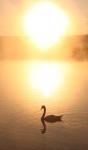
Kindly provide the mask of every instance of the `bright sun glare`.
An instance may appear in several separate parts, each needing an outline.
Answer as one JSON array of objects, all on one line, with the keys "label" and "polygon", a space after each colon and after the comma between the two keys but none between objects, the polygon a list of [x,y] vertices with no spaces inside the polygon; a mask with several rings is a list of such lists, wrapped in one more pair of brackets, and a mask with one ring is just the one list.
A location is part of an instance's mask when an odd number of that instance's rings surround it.
[{"label": "bright sun glare", "polygon": [[28,79],[30,84],[31,82],[32,87],[34,90],[38,90],[43,96],[49,96],[53,94],[53,93],[57,88],[58,86],[58,88],[61,87],[62,83],[63,83],[65,74],[64,71],[63,66],[59,66],[59,67],[58,69],[58,65],[57,65],[53,63],[40,63],[36,62],[31,66],[31,70],[29,74],[28,72]]},{"label": "bright sun glare", "polygon": [[40,3],[36,3],[31,9],[26,12],[25,13],[23,19],[23,26],[25,34],[31,37],[32,41],[34,41],[37,46],[42,49],[47,48],[53,45],[58,42],[58,41],[62,35],[64,35],[69,23],[69,21],[68,17],[64,11],[61,10],[63,9],[58,8],[54,3],[48,2],[38,2]]}]

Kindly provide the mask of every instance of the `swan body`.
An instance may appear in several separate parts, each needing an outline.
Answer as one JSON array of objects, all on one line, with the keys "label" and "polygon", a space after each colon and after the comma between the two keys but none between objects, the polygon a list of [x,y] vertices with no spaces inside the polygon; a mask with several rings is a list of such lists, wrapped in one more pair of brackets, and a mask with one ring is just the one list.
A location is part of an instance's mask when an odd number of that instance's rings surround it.
[{"label": "swan body", "polygon": [[46,112],[46,107],[44,105],[40,108],[43,109],[44,109],[43,116],[42,114],[41,120],[45,120],[47,122],[51,122],[52,123],[56,122],[61,121],[63,115],[58,116],[54,115],[51,115],[45,116]]}]

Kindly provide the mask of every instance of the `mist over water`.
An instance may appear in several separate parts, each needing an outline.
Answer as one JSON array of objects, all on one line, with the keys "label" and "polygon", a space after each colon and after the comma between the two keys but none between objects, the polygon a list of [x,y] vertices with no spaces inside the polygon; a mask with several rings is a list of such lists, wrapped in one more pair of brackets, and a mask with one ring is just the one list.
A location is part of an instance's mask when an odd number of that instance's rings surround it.
[{"label": "mist over water", "polygon": [[[87,143],[88,135],[88,107],[87,109],[88,103],[88,69],[87,71],[88,66],[88,62],[61,62],[43,61],[39,62],[27,61],[1,61],[0,64],[0,148],[3,150],[7,150],[11,149],[16,150],[22,149],[21,150],[29,149],[34,150],[49,150],[47,149],[56,150],[79,150],[88,149],[88,141]],[[46,130],[45,134],[41,134],[40,129],[44,129],[40,119],[42,113],[40,109],[42,105],[46,105],[47,109],[47,114],[63,114],[63,121],[54,124],[50,124],[46,123]],[[44,70],[43,67],[46,66],[48,73],[45,72],[45,76],[44,81],[41,80],[43,87],[32,86],[30,78],[31,72],[36,73],[33,69],[36,63],[39,70],[38,74],[44,75],[40,72]],[[52,89],[50,93],[49,87],[50,88],[49,84],[52,86],[51,83],[47,84],[49,77],[48,76],[49,74],[52,78],[51,82],[55,81],[56,87]],[[39,89],[39,87],[44,89],[48,84],[49,95],[45,95],[44,90]],[[54,70],[56,74],[56,69],[58,73],[58,79],[55,75],[58,81],[56,85],[56,80],[53,80]],[[36,74],[34,75],[32,74],[34,79],[36,79]],[[37,82],[40,86],[39,78]],[[53,73],[51,75],[49,73]]]}]

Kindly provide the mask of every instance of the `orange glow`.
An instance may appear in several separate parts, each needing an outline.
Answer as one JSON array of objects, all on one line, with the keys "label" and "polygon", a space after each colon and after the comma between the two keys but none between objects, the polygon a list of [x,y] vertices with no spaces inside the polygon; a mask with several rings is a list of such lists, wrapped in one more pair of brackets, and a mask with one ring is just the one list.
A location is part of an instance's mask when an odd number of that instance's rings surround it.
[{"label": "orange glow", "polygon": [[59,66],[55,63],[41,63],[37,62],[35,63],[31,66],[31,70],[29,74],[28,72],[28,79],[29,83],[31,83],[33,89],[37,90],[44,96],[51,96],[56,89],[61,87],[64,80],[65,72],[64,73],[65,68],[63,71],[62,65],[58,67]]},{"label": "orange glow", "polygon": [[44,50],[49,47],[53,45],[58,42],[61,36],[64,35],[67,28],[69,24],[69,19],[65,12],[63,11],[54,4],[50,2],[42,2],[35,4],[32,8],[32,9],[27,11],[23,17],[23,27],[25,34],[31,37],[31,38],[39,48],[44,49]]}]

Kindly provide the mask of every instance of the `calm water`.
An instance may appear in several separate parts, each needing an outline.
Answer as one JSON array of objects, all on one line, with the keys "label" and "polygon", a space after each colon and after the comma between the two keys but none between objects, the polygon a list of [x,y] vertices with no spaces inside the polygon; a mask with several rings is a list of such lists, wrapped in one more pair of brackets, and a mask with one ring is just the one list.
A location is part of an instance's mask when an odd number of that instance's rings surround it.
[{"label": "calm water", "polygon": [[[61,63],[53,62],[42,62],[8,61],[2,61],[0,64],[0,150],[84,150],[82,149],[88,150],[88,68],[88,62],[83,62],[76,63],[70,62]],[[43,104],[47,106],[47,114],[64,114],[63,121],[53,124],[46,123],[46,130],[44,134],[42,134],[40,129],[44,129],[40,119],[42,112],[40,109]]]}]

